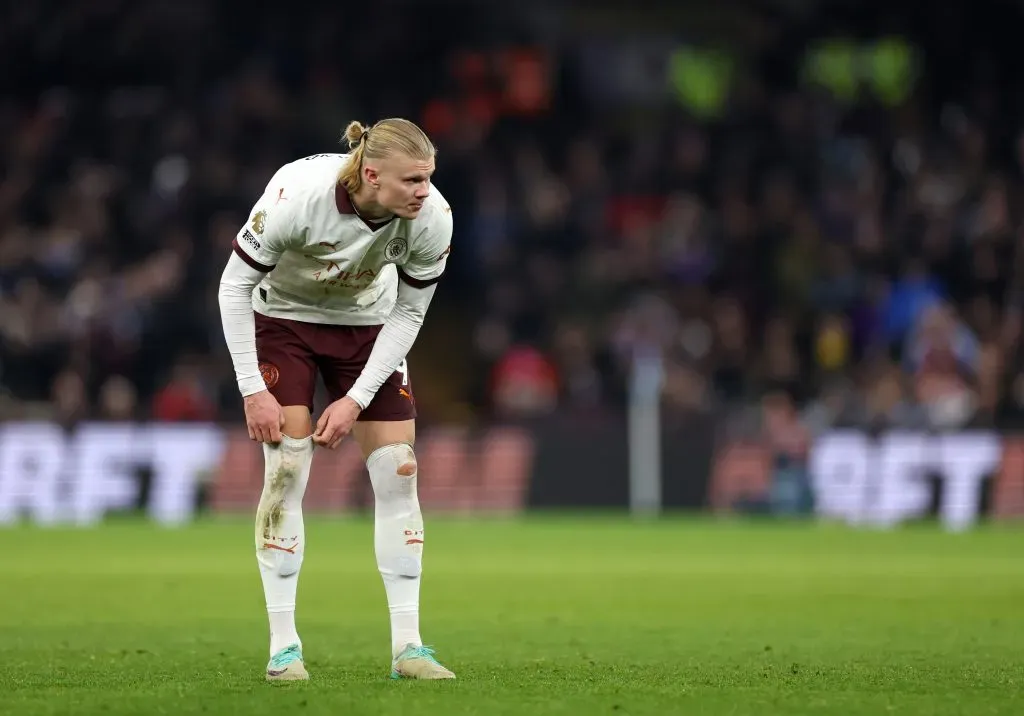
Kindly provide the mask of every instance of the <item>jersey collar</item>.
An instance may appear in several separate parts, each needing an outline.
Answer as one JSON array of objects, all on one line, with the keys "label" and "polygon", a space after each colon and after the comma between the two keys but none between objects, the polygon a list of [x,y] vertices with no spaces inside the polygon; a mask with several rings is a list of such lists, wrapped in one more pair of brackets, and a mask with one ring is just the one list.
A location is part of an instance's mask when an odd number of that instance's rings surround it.
[{"label": "jersey collar", "polygon": [[361,219],[368,228],[375,232],[388,224],[395,218],[394,215],[386,221],[374,223],[361,216],[356,210],[349,194],[339,182],[335,187],[335,196],[337,209],[340,214],[345,215],[354,215]]}]

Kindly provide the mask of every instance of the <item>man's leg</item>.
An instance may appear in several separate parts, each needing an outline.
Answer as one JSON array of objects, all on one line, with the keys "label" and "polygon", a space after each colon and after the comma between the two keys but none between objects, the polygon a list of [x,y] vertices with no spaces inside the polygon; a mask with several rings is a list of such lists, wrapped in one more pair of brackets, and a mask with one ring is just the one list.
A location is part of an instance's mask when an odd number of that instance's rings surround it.
[{"label": "man's leg", "polygon": [[[255,527],[257,558],[264,589],[270,629],[270,654],[272,658],[295,645],[301,655],[301,641],[296,630],[295,615],[298,578],[303,559],[305,539],[302,511],[302,501],[309,475],[313,451],[310,411],[304,406],[284,406],[285,421],[281,444],[263,444],[265,460],[265,482],[258,508]],[[272,663],[268,668],[268,678],[281,677],[297,669],[276,668]]]},{"label": "man's leg", "polygon": [[[431,650],[422,645],[419,630],[419,599],[424,541],[423,523],[417,493],[417,465],[414,451],[416,407],[407,365],[404,360],[396,372],[385,381],[353,427],[352,435],[359,444],[366,462],[375,497],[375,549],[378,566],[385,587],[391,620],[392,678],[446,679],[455,675],[436,661]],[[318,365],[332,401],[343,397],[358,377],[370,355],[381,326],[357,327],[338,326],[318,348]]]},{"label": "man's leg", "polygon": [[415,437],[414,420],[397,422],[361,422],[354,426],[353,435],[359,444],[366,462],[375,497],[375,550],[379,569],[386,589],[391,617],[392,649],[394,656],[408,644],[421,645],[419,630],[419,592],[423,545],[423,526],[417,492],[417,465],[413,448]]},{"label": "man's leg", "polygon": [[455,678],[454,674],[436,661],[431,650],[423,647],[419,629],[419,602],[424,540],[424,528],[417,492],[417,464],[413,448],[415,437],[415,424],[413,420],[357,422],[352,432],[365,458],[375,497],[375,549],[378,566],[385,588],[390,612],[393,662],[392,678],[444,679]]},{"label": "man's leg", "polygon": [[295,624],[297,586],[304,553],[305,542],[302,502],[309,475],[314,447],[311,438],[311,409],[315,387],[316,365],[302,332],[313,330],[302,323],[269,318],[256,314],[257,355],[267,387],[283,408],[285,420],[280,444],[263,444],[265,463],[264,484],[255,521],[255,544],[259,569],[263,585],[270,629],[270,657],[265,678],[275,681],[303,680],[309,678],[303,663],[301,642]]}]

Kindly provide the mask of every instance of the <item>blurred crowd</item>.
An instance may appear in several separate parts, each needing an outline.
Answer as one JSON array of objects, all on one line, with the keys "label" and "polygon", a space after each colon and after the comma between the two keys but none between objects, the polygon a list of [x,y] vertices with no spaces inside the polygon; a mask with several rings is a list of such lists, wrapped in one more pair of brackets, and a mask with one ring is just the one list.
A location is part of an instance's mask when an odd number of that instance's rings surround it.
[{"label": "blurred crowd", "polygon": [[[449,270],[411,364],[422,411],[430,419],[480,420],[622,410],[637,354],[661,357],[665,409],[704,413],[755,407],[767,431],[800,449],[802,436],[834,425],[951,429],[972,425],[1024,425],[1024,232],[1024,122],[1002,77],[977,66],[945,96],[925,41],[920,85],[899,102],[880,102],[866,93],[843,102],[801,76],[786,59],[800,48],[784,30],[746,38],[749,51],[722,111],[708,118],[671,102],[636,113],[599,107],[545,10],[526,27],[484,7],[391,3],[368,6],[361,22],[387,24],[393,45],[346,31],[344,9],[238,18],[216,3],[132,4],[110,1],[71,6],[41,34],[43,5],[16,6],[0,31],[0,60],[15,67],[0,103],[0,382],[3,417],[199,420],[237,418],[240,405],[220,331],[215,289],[233,237],[276,166],[304,155],[329,150],[346,121],[405,115],[422,123],[440,145],[436,183],[455,209],[456,232]],[[447,29],[420,38],[419,26]]]}]

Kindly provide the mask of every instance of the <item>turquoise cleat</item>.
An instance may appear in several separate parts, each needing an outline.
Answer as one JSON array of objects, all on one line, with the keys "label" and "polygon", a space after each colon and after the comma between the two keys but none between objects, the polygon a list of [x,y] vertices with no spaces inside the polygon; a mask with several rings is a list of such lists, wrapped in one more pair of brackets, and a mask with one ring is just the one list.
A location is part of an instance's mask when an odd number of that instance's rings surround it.
[{"label": "turquoise cleat", "polygon": [[456,679],[455,674],[439,663],[434,656],[434,650],[428,647],[409,644],[395,658],[392,665],[391,679],[418,679],[427,680]]},{"label": "turquoise cleat", "polygon": [[273,654],[267,666],[265,678],[269,681],[285,681],[308,680],[309,676],[304,665],[301,648],[298,644],[293,644]]}]

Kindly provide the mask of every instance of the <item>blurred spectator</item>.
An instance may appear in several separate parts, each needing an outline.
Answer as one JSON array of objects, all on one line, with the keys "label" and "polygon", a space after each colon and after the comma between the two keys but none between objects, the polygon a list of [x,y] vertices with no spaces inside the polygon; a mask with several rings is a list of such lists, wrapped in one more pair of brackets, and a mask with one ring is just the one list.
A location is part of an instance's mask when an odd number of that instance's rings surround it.
[{"label": "blurred spectator", "polygon": [[56,376],[53,384],[51,400],[53,407],[52,419],[66,429],[72,428],[80,422],[88,418],[90,413],[90,408],[85,381],[78,373],[72,370],[64,370]]},{"label": "blurred spectator", "polygon": [[906,368],[913,380],[915,400],[924,408],[930,426],[936,429],[951,429],[962,428],[972,420],[978,405],[979,348],[977,340],[970,330],[958,319],[948,304],[937,303],[924,310],[905,350]]},{"label": "blurred spectator", "polygon": [[214,420],[216,414],[215,404],[210,397],[215,392],[203,379],[203,369],[195,358],[185,358],[175,365],[169,380],[157,393],[153,400],[151,415],[153,419],[163,422],[189,422]]},{"label": "blurred spectator", "polygon": [[537,417],[549,412],[555,408],[558,396],[558,382],[556,368],[540,351],[528,346],[512,346],[498,361],[491,374],[491,400],[497,415],[505,419],[516,419]]},{"label": "blurred spectator", "polygon": [[929,274],[923,260],[916,256],[908,259],[903,266],[900,277],[891,287],[883,309],[885,326],[885,334],[890,346],[900,345],[918,321],[923,312],[943,299],[944,295],[939,283]]},{"label": "blurred spectator", "polygon": [[578,323],[568,321],[555,327],[553,343],[553,356],[557,372],[560,377],[560,401],[566,409],[587,411],[601,408],[608,400],[604,383],[605,379],[600,366],[601,358],[594,348],[586,327]]},{"label": "blurred spectator", "polygon": [[810,433],[802,422],[791,395],[784,390],[771,390],[762,400],[762,414],[764,437],[771,455],[772,470],[768,500],[771,512],[776,515],[791,516],[809,514],[813,508],[813,501],[807,459],[810,443]]},{"label": "blurred spectator", "polygon": [[113,376],[105,382],[100,390],[99,398],[98,417],[104,420],[128,422],[141,418],[138,408],[136,389],[130,381],[122,376]]},{"label": "blurred spectator", "polygon": [[907,378],[898,365],[887,361],[882,361],[870,370],[868,379],[864,387],[864,399],[854,423],[867,427],[875,431],[882,431],[888,429],[922,429],[928,427],[928,417],[925,412],[912,398],[907,388]]}]

